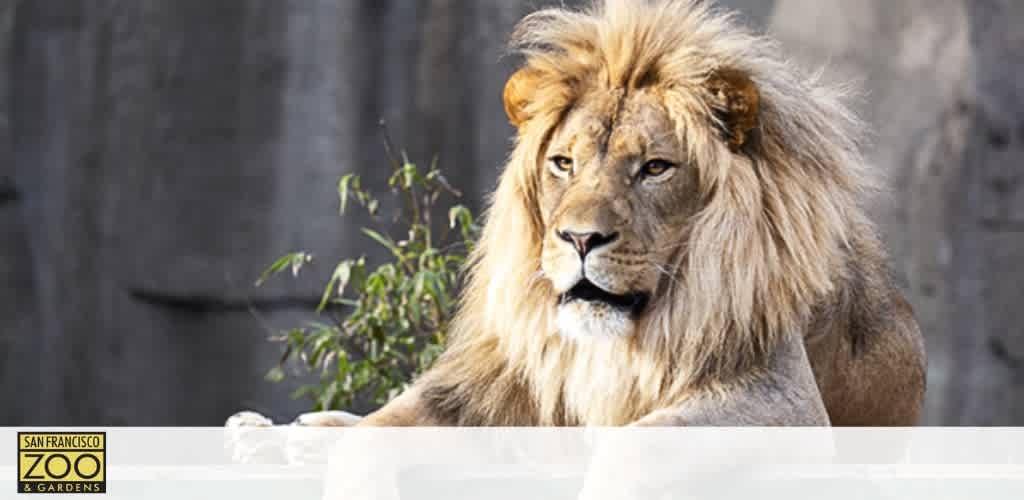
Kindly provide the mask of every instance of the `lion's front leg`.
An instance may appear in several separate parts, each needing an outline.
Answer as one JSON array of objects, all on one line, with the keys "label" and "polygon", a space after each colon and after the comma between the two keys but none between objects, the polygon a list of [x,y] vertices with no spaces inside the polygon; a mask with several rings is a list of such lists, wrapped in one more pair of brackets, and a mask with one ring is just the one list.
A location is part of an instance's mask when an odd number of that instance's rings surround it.
[{"label": "lion's front leg", "polygon": [[763,369],[730,381],[724,381],[697,391],[672,407],[660,409],[634,422],[632,426],[828,426],[830,421],[810,365],[802,340],[795,335],[780,344]]},{"label": "lion's front leg", "polygon": [[[289,425],[313,427],[348,427],[357,425],[364,417],[342,411],[318,411],[300,414]],[[250,411],[241,411],[229,417],[225,423],[225,427],[230,428],[253,427],[269,427],[278,426],[271,419],[258,413]]]},{"label": "lion's front leg", "polygon": [[253,411],[241,411],[228,418],[225,424],[225,446],[233,461],[240,463],[264,462],[309,463],[319,463],[325,459],[325,450],[341,435],[327,430],[336,427],[374,426],[395,427],[422,425],[443,425],[435,419],[428,419],[422,412],[417,390],[409,390],[376,411],[364,417],[342,411],[320,411],[301,414],[288,425],[277,425],[269,418]]},{"label": "lion's front leg", "polygon": [[277,425],[270,419],[256,412],[242,411],[230,416],[225,423],[225,449],[233,462],[240,463],[287,463],[291,464],[312,463],[323,463],[330,444],[338,437],[338,433],[331,433],[329,429],[337,427],[349,427],[355,425],[363,418],[346,412],[338,411],[326,411],[306,413],[299,416],[288,425]]},{"label": "lion's front leg", "polygon": [[797,338],[782,342],[761,370],[736,379],[699,389],[677,404],[653,412],[632,423],[629,428],[604,431],[587,468],[580,499],[639,499],[655,497],[680,498],[701,498],[700,490],[719,470],[730,471],[733,465],[744,462],[743,453],[753,453],[752,462],[765,450],[751,446],[746,435],[711,429],[705,432],[682,433],[665,430],[650,432],[635,427],[711,426],[829,426],[829,420],[801,340]]}]

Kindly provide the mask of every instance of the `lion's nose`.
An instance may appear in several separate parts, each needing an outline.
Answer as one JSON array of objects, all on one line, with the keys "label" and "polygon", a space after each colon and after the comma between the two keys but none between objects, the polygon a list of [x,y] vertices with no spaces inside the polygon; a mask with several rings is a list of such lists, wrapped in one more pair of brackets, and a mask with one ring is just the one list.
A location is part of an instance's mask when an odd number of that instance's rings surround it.
[{"label": "lion's nose", "polygon": [[614,232],[608,234],[596,232],[579,232],[568,230],[558,230],[556,232],[559,238],[572,244],[581,258],[585,257],[588,253],[594,249],[612,242],[618,237],[618,233]]}]

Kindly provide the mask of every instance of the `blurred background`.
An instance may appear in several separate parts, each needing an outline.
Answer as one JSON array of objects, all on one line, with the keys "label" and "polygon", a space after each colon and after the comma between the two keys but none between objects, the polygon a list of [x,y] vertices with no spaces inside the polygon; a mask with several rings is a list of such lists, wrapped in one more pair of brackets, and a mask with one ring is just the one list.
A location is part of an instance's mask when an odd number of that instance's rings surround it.
[{"label": "blurred background", "polygon": [[[277,330],[311,317],[329,268],[340,257],[379,251],[358,232],[360,218],[337,216],[337,179],[345,172],[360,172],[366,183],[382,186],[391,171],[384,160],[379,119],[387,120],[394,142],[423,164],[434,156],[474,209],[494,184],[514,133],[502,112],[501,90],[516,61],[502,55],[506,38],[519,17],[550,2],[536,0],[0,0],[0,425],[219,425],[234,411],[249,407],[286,420],[309,405],[288,397],[295,384],[266,382],[263,376],[279,357],[281,346],[265,340]],[[887,180],[891,193],[872,202],[900,282],[917,312],[931,356],[925,424],[1024,425],[1024,103],[1024,2],[1015,0],[731,0],[721,3],[740,10],[746,23],[774,34],[796,60],[811,68],[827,64],[830,79],[861,81],[865,96],[855,104],[876,133],[868,155]],[[252,282],[278,255],[304,249],[319,257],[304,279],[276,279],[257,289]]]}]

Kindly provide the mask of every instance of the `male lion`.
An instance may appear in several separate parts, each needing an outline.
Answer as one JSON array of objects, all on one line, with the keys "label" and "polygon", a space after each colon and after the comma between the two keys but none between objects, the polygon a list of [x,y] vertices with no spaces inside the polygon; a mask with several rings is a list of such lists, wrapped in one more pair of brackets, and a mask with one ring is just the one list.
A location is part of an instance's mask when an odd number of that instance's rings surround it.
[{"label": "male lion", "polygon": [[[738,26],[732,16],[695,0],[608,0],[583,11],[548,9],[530,15],[518,26],[513,43],[526,62],[508,81],[503,98],[509,119],[518,129],[517,142],[493,198],[446,352],[433,367],[396,399],[360,421],[358,425],[564,426],[569,425],[912,425],[917,422],[925,388],[925,351],[912,310],[888,278],[883,251],[859,201],[870,186],[857,140],[862,127],[840,101],[843,93],[801,75],[780,58],[773,43]],[[333,414],[308,414],[300,421],[315,424],[345,424]]]}]

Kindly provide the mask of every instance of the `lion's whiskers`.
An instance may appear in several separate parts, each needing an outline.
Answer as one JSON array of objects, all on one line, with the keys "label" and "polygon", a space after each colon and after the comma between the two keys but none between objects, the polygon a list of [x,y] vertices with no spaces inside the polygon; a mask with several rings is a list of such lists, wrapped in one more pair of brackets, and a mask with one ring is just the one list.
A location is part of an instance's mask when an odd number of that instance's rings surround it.
[{"label": "lion's whiskers", "polygon": [[682,247],[687,243],[684,242],[674,242],[669,244],[652,249],[651,252],[658,253],[658,252],[673,251],[678,249]]},{"label": "lion's whiskers", "polygon": [[677,278],[672,271],[675,271],[679,268],[674,268],[671,270],[660,264],[651,261],[647,262],[660,274],[666,277],[674,284],[678,284]]},{"label": "lion's whiskers", "polygon": [[539,269],[534,273],[532,274],[527,283],[528,286],[532,286],[538,281],[545,276],[544,269]]}]

